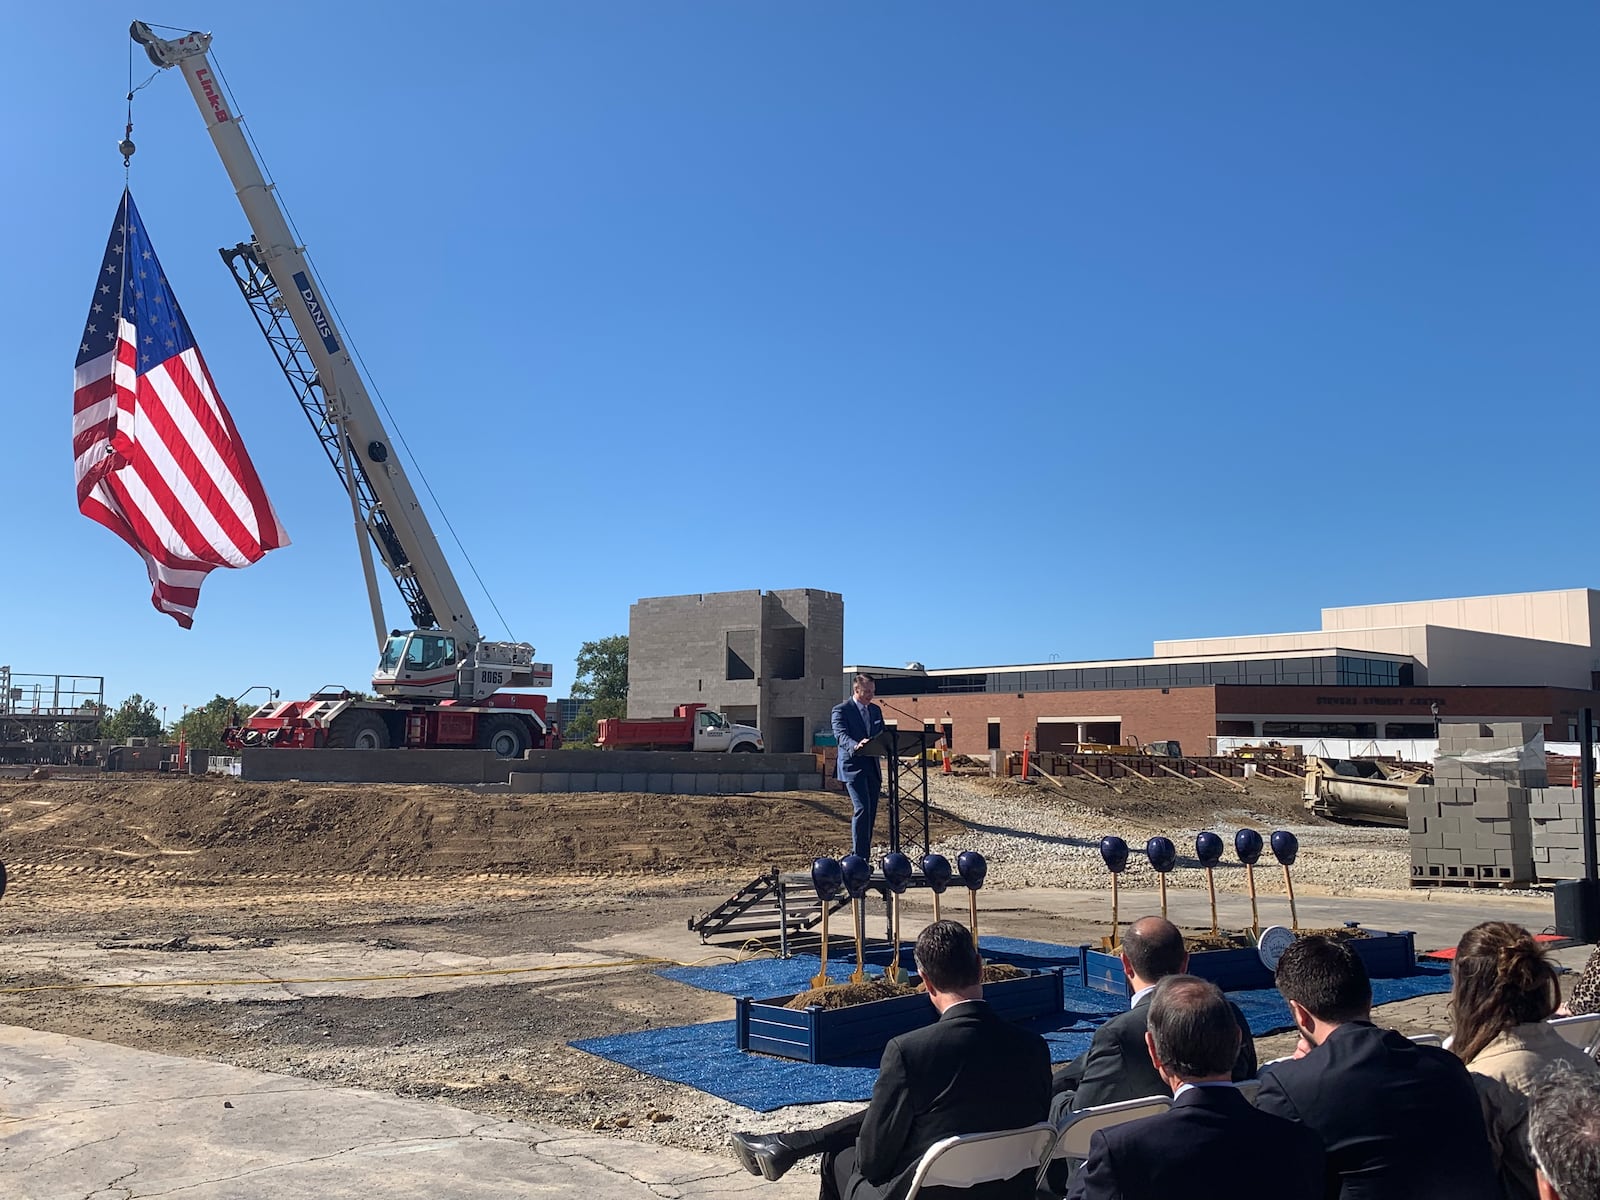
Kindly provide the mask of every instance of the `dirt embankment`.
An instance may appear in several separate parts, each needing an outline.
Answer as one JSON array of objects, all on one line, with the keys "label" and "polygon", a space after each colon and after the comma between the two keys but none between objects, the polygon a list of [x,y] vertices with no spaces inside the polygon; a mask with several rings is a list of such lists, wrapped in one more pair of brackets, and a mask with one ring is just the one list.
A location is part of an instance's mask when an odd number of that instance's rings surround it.
[{"label": "dirt embankment", "polygon": [[[511,872],[545,876],[559,874],[693,872],[737,874],[772,863],[797,868],[818,854],[840,854],[848,847],[849,799],[830,793],[770,793],[708,797],[635,794],[512,795],[438,786],[279,784],[183,777],[128,776],[87,780],[0,781],[0,859],[14,866],[61,867],[86,870],[141,870],[182,875],[447,875]],[[955,835],[958,823],[936,817],[935,837]]]}]

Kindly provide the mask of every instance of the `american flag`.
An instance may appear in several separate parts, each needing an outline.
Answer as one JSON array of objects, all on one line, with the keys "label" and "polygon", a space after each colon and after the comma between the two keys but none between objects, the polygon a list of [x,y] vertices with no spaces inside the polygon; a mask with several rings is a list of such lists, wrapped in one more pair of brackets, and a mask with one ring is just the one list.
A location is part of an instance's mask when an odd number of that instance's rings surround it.
[{"label": "american flag", "polygon": [[155,255],[129,191],[123,191],[76,358],[73,435],[78,504],[82,513],[120,536],[146,560],[156,608],[189,629],[204,576],[215,567],[245,567],[288,541]]}]

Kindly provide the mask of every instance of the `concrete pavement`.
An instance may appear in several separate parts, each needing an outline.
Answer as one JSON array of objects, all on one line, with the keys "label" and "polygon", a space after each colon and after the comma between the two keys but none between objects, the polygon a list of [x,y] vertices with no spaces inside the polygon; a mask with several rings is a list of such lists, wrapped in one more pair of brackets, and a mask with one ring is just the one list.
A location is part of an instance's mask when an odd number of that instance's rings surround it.
[{"label": "concrete pavement", "polygon": [[[744,1173],[731,1158],[491,1118],[435,1103],[0,1025],[0,1195],[9,1200],[181,1197],[185,1200],[248,1200],[302,1196],[465,1198],[514,1195],[582,1195],[588,1200],[721,1200],[797,1200],[815,1194],[816,1177],[802,1172],[773,1185]],[[463,970],[462,987],[504,981],[492,971],[582,967],[578,961],[646,954],[689,961],[712,952],[678,924],[595,939],[580,954],[507,956],[506,960],[417,956],[401,961],[382,948],[334,944],[251,948],[262,983],[218,990],[212,999],[284,994],[284,974],[358,976],[340,981],[293,984],[293,994],[407,994],[422,982],[381,978],[392,973]],[[1452,945],[1466,928],[1491,916],[1514,920],[1540,931],[1554,916],[1549,898],[1444,890],[1337,897],[1303,896],[1298,907],[1302,926],[1328,926],[1355,919],[1372,928],[1416,930],[1419,950]],[[1106,894],[1028,889],[986,892],[980,898],[980,931],[1070,943],[1098,938],[1110,921]],[[212,978],[240,971],[220,946],[213,965],[190,962],[178,967],[158,951],[22,942],[14,951],[49,958],[69,978],[164,983],[175,975]],[[1175,890],[1169,897],[1169,913],[1186,926],[1210,922],[1205,893]],[[1249,898],[1224,894],[1217,899],[1224,927],[1249,924]],[[1128,892],[1119,906],[1123,922],[1160,908],[1156,893]],[[1281,893],[1258,900],[1262,923],[1288,923],[1288,907]],[[1588,949],[1574,947],[1557,955],[1568,967],[1582,964]],[[777,1128],[793,1111],[749,1122],[753,1128]],[[913,905],[903,919],[909,932],[927,920]],[[181,995],[188,989],[155,987],[151,999]]]},{"label": "concrete pavement", "polygon": [[588,1200],[798,1200],[815,1195],[816,1177],[802,1174],[771,1184],[745,1173],[732,1159],[496,1119],[432,1103],[0,1025],[0,1194],[11,1200],[143,1200],[160,1196],[197,1200],[281,1200],[286,1197],[502,1200],[508,1196],[581,1196]]}]

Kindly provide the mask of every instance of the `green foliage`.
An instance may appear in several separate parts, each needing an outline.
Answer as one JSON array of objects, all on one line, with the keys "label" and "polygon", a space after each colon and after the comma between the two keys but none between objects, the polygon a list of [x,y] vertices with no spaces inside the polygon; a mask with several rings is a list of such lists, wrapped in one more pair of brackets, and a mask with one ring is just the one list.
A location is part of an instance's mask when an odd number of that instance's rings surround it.
[{"label": "green foliage", "polygon": [[83,736],[90,740],[100,740],[106,738],[105,727],[106,718],[111,714],[108,706],[92,699],[82,701],[77,711],[87,717],[92,715],[98,719],[92,729],[86,730]]},{"label": "green foliage", "polygon": [[109,717],[103,718],[101,725],[102,737],[115,742],[124,742],[131,737],[159,738],[163,731],[160,719],[157,715],[155,702],[145,700],[140,693],[134,693],[121,703]]},{"label": "green foliage", "polygon": [[592,700],[563,733],[563,746],[578,748],[592,745],[599,719],[625,716],[628,687],[628,635],[614,635],[594,641],[582,643],[576,659],[577,675],[572,688],[572,696]]},{"label": "green foliage", "polygon": [[[595,641],[582,643],[576,659],[577,676],[572,689],[573,696],[591,698],[597,701],[621,701],[624,707],[628,691],[628,635],[614,635]],[[621,715],[617,712],[600,715]]]},{"label": "green foliage", "polygon": [[186,742],[188,746],[220,751],[225,749],[224,734],[229,726],[237,723],[245,714],[236,709],[232,700],[218,693],[202,706],[192,708],[174,725],[172,740]]}]

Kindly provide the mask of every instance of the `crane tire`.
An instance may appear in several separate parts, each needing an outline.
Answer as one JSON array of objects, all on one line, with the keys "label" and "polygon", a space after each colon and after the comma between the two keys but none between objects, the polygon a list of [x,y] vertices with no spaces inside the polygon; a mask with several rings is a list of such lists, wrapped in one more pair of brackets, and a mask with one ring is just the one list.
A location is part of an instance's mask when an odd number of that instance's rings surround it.
[{"label": "crane tire", "polygon": [[368,749],[387,749],[392,745],[389,727],[382,715],[368,710],[355,710],[344,713],[334,720],[329,729],[325,745],[331,748]]},{"label": "crane tire", "polygon": [[532,744],[532,738],[527,724],[523,719],[512,716],[490,716],[480,720],[478,735],[479,748],[493,751],[498,757],[506,759],[520,759]]}]

